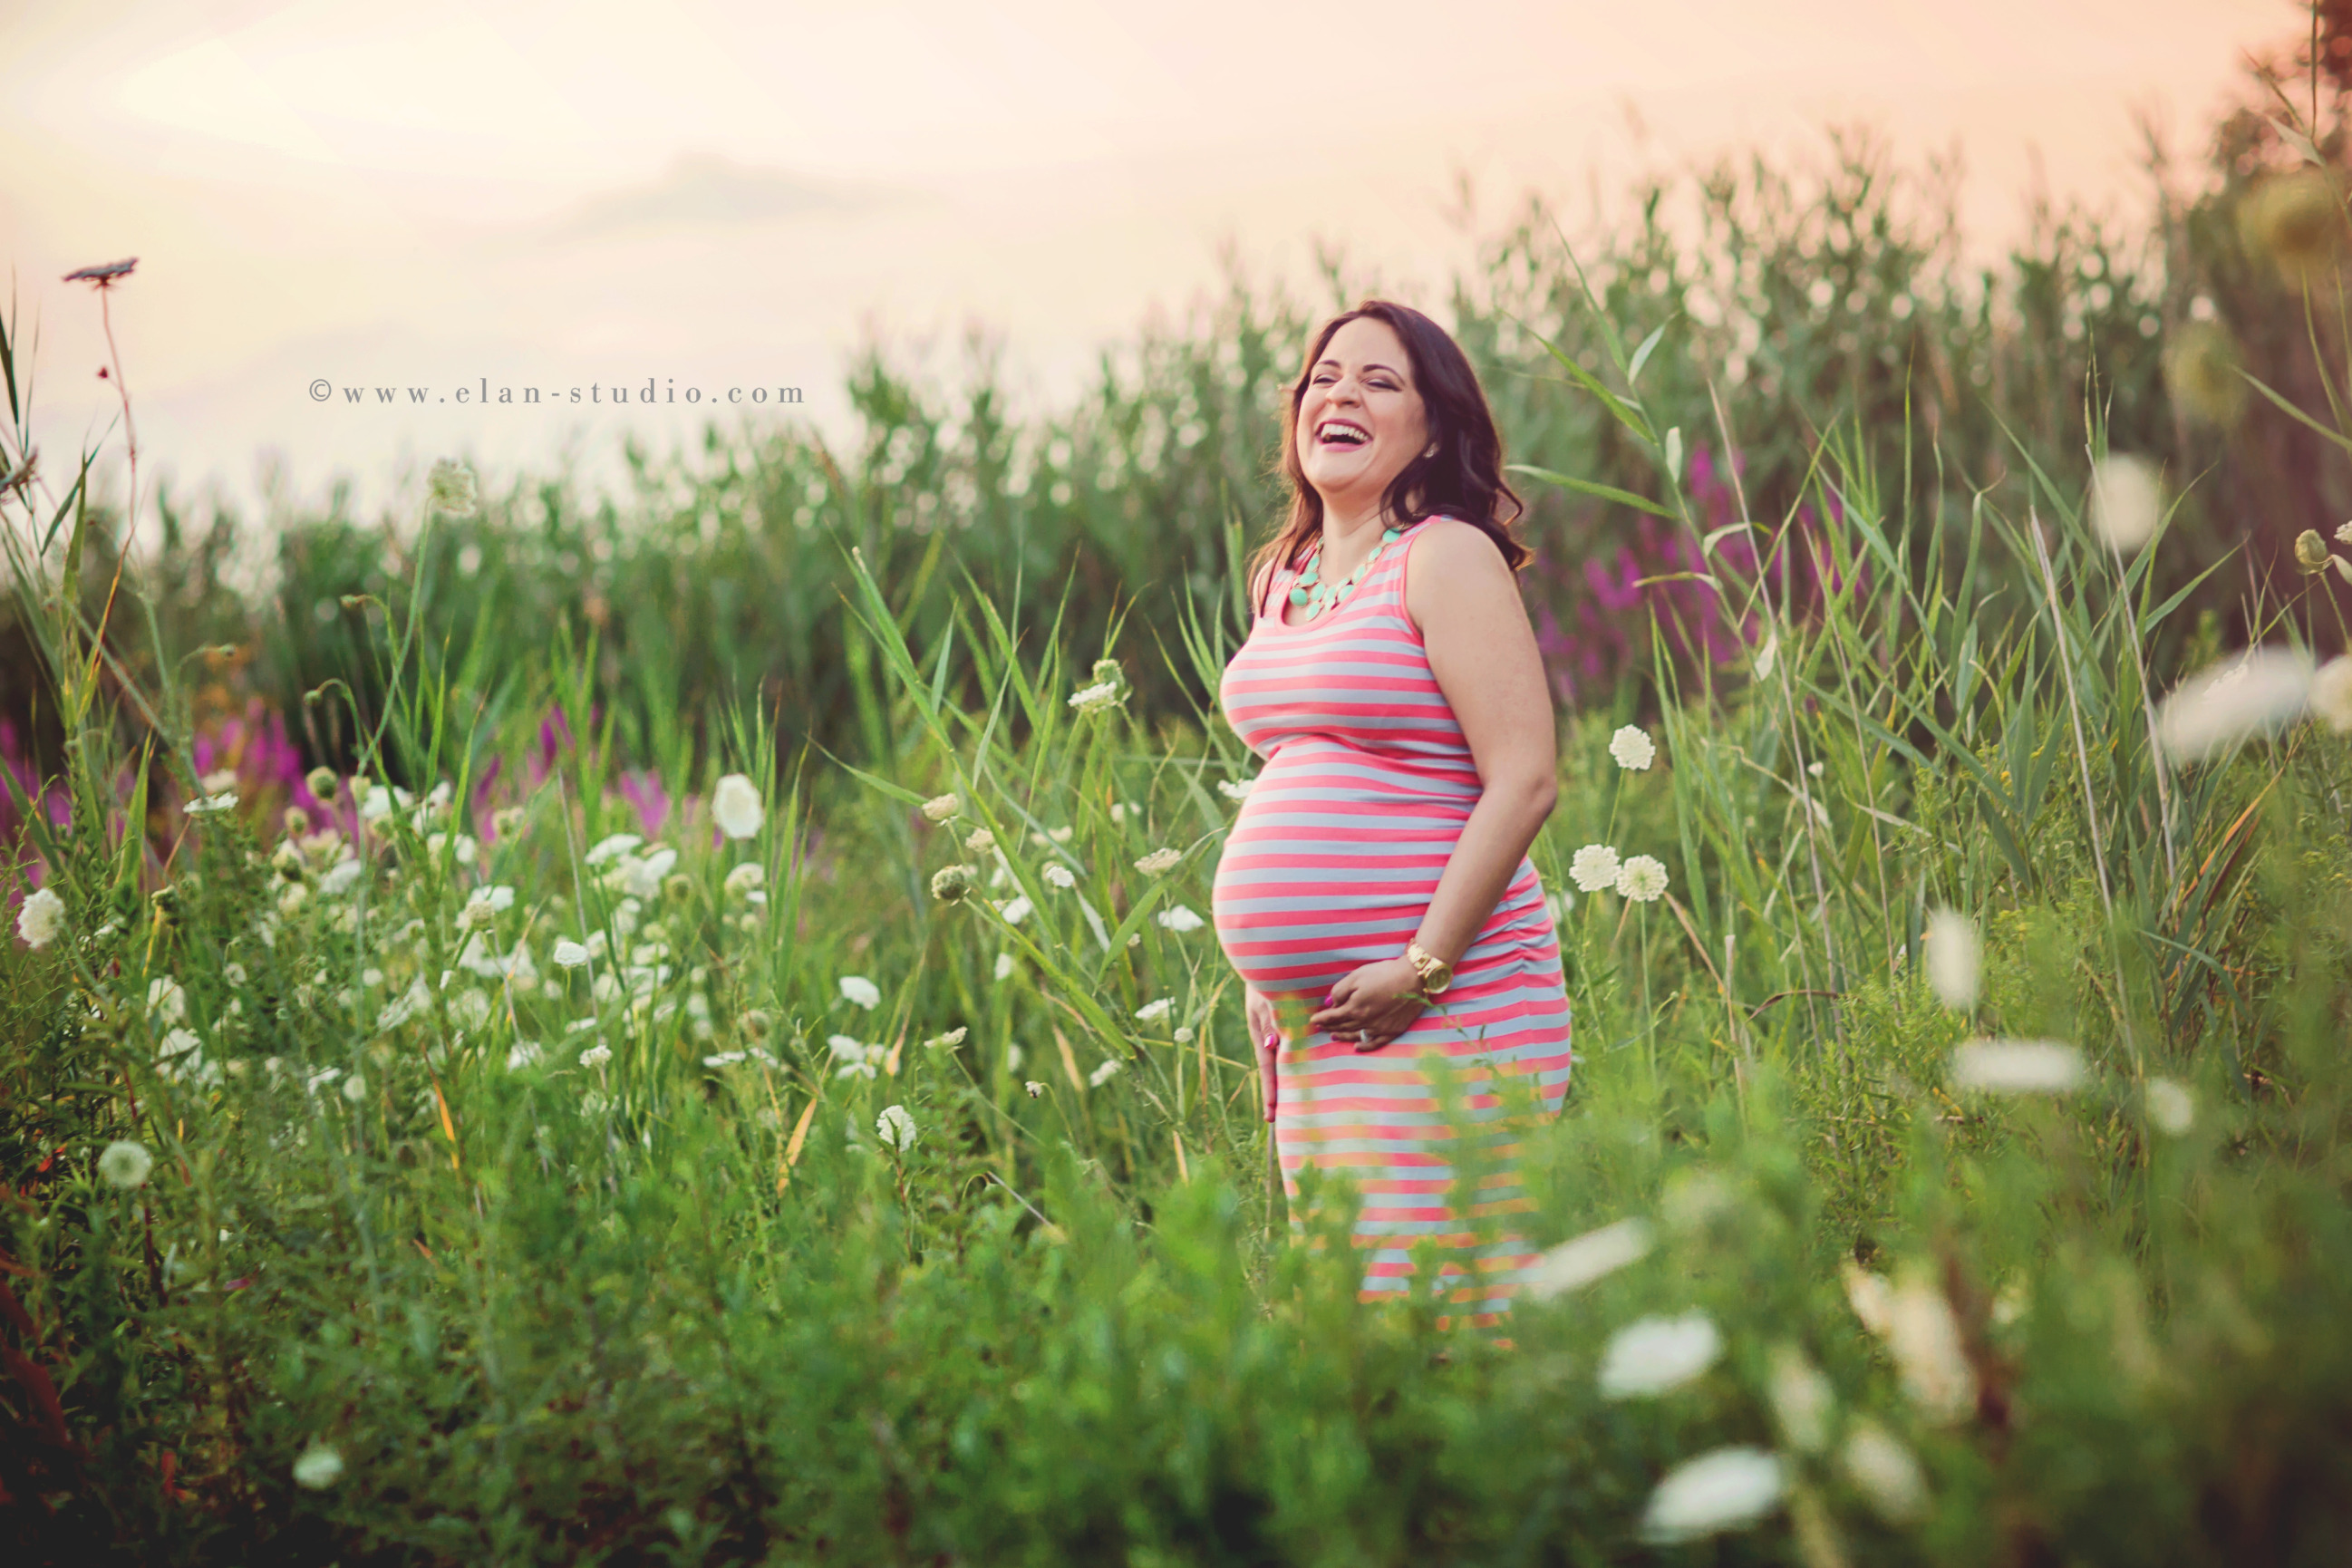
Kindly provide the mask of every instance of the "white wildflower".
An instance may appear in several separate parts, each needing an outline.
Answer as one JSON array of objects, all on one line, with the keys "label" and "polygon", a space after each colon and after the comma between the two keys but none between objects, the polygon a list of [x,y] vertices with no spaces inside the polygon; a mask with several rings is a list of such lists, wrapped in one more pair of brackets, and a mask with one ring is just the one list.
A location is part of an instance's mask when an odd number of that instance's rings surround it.
[{"label": "white wildflower", "polygon": [[642,837],[635,834],[621,833],[606,837],[588,850],[583,858],[585,865],[596,866],[634,850],[643,842]]},{"label": "white wildflower", "polygon": [[363,865],[356,858],[347,858],[339,861],[319,878],[318,890],[322,897],[337,897],[348,891],[358,881],[363,871]]},{"label": "white wildflower", "polygon": [[747,774],[730,773],[719,778],[711,797],[712,816],[726,837],[732,839],[745,839],[756,836],[764,821],[764,806],[758,787]]},{"label": "white wildflower", "polygon": [[296,1460],[292,1468],[293,1478],[299,1485],[310,1489],[323,1489],[334,1484],[344,1473],[344,1462],[335,1447],[314,1442]]},{"label": "white wildflower", "polygon": [[1160,876],[1180,864],[1182,858],[1182,853],[1171,847],[1162,847],[1154,850],[1135,860],[1133,864],[1137,869],[1150,876]]},{"label": "white wildflower", "polygon": [[2159,742],[2172,759],[2196,762],[2232,748],[2249,739],[2270,732],[2303,713],[2308,700],[2315,673],[2309,654],[2299,650],[2259,647],[2199,672],[2168,693],[2158,707],[2157,727]]},{"label": "white wildflower", "polygon": [[240,799],[233,790],[203,796],[187,802],[183,809],[191,816],[220,812],[234,808]]},{"label": "white wildflower", "polygon": [[2158,1131],[2174,1137],[2185,1136],[2192,1128],[2195,1115],[2194,1100],[2183,1085],[2168,1078],[2156,1077],[2148,1079],[2144,1092],[2147,1119]]},{"label": "white wildflower", "polygon": [[992,850],[995,847],[994,835],[986,827],[978,827],[963,840],[963,847],[969,853],[981,854]]},{"label": "white wildflower", "polygon": [[1040,1098],[1045,1087],[1044,1083],[1034,1080],[1025,1080],[1024,1087],[1028,1096],[1033,1099]]},{"label": "white wildflower", "polygon": [[1883,1338],[1889,1332],[1892,1321],[1891,1288],[1883,1277],[1848,1259],[1841,1264],[1841,1275],[1849,1301],[1857,1318],[1869,1331]]},{"label": "white wildflower", "polygon": [[1976,1399],[1976,1376],[1962,1349],[1958,1325],[1941,1289],[1923,1271],[1906,1271],[1888,1296],[1888,1322],[1885,1336],[1898,1368],[1905,1389],[1928,1419],[1939,1422],[1958,1421],[1973,1408]]},{"label": "white wildflower", "polygon": [[1612,734],[1609,746],[1610,754],[1623,770],[1640,771],[1648,769],[1654,760],[1655,749],[1653,739],[1638,726],[1628,725],[1621,728]]},{"label": "white wildflower", "polygon": [[747,1055],[745,1051],[740,1049],[707,1055],[702,1058],[704,1065],[715,1068],[733,1065],[746,1059]]},{"label": "white wildflower", "polygon": [[1077,879],[1071,868],[1059,862],[1046,864],[1042,872],[1044,879],[1052,886],[1065,889],[1073,888]]},{"label": "white wildflower", "polygon": [[2127,455],[2110,455],[2095,466],[2088,516],[2094,532],[2116,550],[2128,553],[2137,550],[2155,535],[2162,516],[2161,490],[2156,468],[2144,458]]},{"label": "white wildflower", "polygon": [[1255,783],[1255,779],[1236,781],[1230,780],[1219,781],[1216,786],[1221,794],[1234,801],[1244,800],[1249,794]]},{"label": "white wildflower", "polygon": [[428,506],[433,510],[460,518],[474,516],[478,509],[477,478],[468,467],[446,458],[434,463],[427,476]]},{"label": "white wildflower", "polygon": [[1547,1300],[1591,1283],[1645,1257],[1653,1247],[1653,1233],[1648,1222],[1637,1217],[1622,1220],[1568,1240],[1542,1253],[1526,1276],[1525,1293],[1536,1300]]},{"label": "white wildflower", "polygon": [[2309,697],[2310,710],[2337,734],[2352,731],[2352,656],[2338,655],[2318,668],[2313,678]]},{"label": "white wildflower", "polygon": [[1090,1086],[1098,1088],[1122,1069],[1122,1063],[1116,1058],[1109,1058],[1101,1063],[1088,1074],[1088,1081]]},{"label": "white wildflower", "polygon": [[1205,923],[1200,916],[1184,905],[1175,904],[1156,913],[1153,920],[1164,929],[1174,932],[1184,933],[1201,930]]},{"label": "white wildflower", "polygon": [[2071,1046],[2053,1041],[1969,1039],[1954,1048],[1950,1079],[1956,1087],[2003,1093],[2059,1093],[2081,1088],[2088,1074],[2081,1053]]},{"label": "white wildflower", "polygon": [[355,1105],[359,1104],[365,1097],[367,1087],[365,1079],[362,1075],[354,1073],[343,1080],[341,1091],[346,1100]]},{"label": "white wildflower", "polygon": [[903,1153],[911,1148],[918,1136],[918,1128],[910,1113],[900,1104],[893,1104],[885,1108],[879,1114],[877,1122],[877,1133],[885,1145]]},{"label": "white wildflower", "polygon": [[1067,706],[1081,712],[1096,712],[1105,710],[1122,702],[1125,697],[1118,682],[1105,680],[1079,689],[1069,697]]},{"label": "white wildflower", "polygon": [[1926,1484],[1919,1464],[1907,1447],[1874,1421],[1863,1416],[1854,1422],[1840,1452],[1841,1468],[1874,1510],[1886,1522],[1898,1525],[1915,1521],[1925,1513],[1927,1500]]},{"label": "white wildflower", "polygon": [[1770,1352],[1768,1395],[1779,1425],[1790,1447],[1805,1453],[1817,1453],[1827,1444],[1830,1417],[1834,1406],[1834,1392],[1827,1377],[1793,1343],[1777,1343]]},{"label": "white wildflower", "polygon": [[993,906],[1008,924],[1019,924],[1034,909],[1032,900],[1025,895],[1018,895],[1012,899],[1000,902],[992,901]]},{"label": "white wildflower", "polygon": [[509,1071],[517,1071],[542,1061],[544,1053],[537,1041],[519,1040],[510,1047],[506,1063]]},{"label": "white wildflower", "polygon": [[728,894],[743,895],[761,889],[764,882],[764,868],[756,861],[739,864],[729,872],[722,886]]},{"label": "white wildflower", "polygon": [[100,1156],[97,1166],[100,1176],[110,1185],[125,1190],[140,1187],[147,1180],[153,1164],[152,1155],[136,1141],[119,1140],[110,1143]]},{"label": "white wildflower", "polygon": [[1168,1018],[1173,1007],[1173,999],[1163,997],[1149,1003],[1135,1012],[1134,1016],[1138,1020],[1151,1023],[1162,1022]]},{"label": "white wildflower", "polygon": [[1927,944],[1926,969],[1930,986],[1947,1007],[1965,1011],[1975,1004],[1979,992],[1979,946],[1975,928],[1966,918],[1948,909],[1939,907],[1930,917],[1925,937]]},{"label": "white wildflower", "polygon": [[925,800],[919,807],[922,816],[934,823],[941,823],[958,815],[961,809],[961,797],[952,792]]},{"label": "white wildflower", "polygon": [[558,968],[572,969],[586,965],[591,960],[591,952],[585,944],[564,938],[555,942],[551,960]]},{"label": "white wildflower", "polygon": [[613,1054],[609,1047],[601,1042],[581,1052],[578,1060],[581,1066],[593,1068],[601,1068],[611,1061]]},{"label": "white wildflower", "polygon": [[17,935],[29,947],[37,950],[45,947],[58,936],[64,927],[66,910],[64,901],[53,889],[45,887],[28,895],[19,908],[16,923]]},{"label": "white wildflower", "polygon": [[1657,1395],[1683,1386],[1704,1373],[1717,1360],[1722,1349],[1722,1338],[1712,1320],[1701,1310],[1675,1317],[1646,1316],[1618,1331],[1607,1343],[1598,1373],[1599,1391],[1609,1399]]},{"label": "white wildflower", "polygon": [[999,953],[994,962],[992,973],[994,981],[1002,982],[1011,977],[1014,971],[1014,960],[1010,952]]},{"label": "white wildflower", "polygon": [[961,1044],[967,1037],[969,1026],[961,1026],[953,1029],[926,1039],[921,1043],[925,1048],[950,1048]]},{"label": "white wildflower", "polygon": [[188,994],[181,988],[179,982],[165,974],[147,982],[147,1016],[167,1024],[178,1023],[188,1016]]},{"label": "white wildflower", "polygon": [[1643,1538],[1655,1544],[1675,1544],[1750,1525],[1769,1513],[1778,1504],[1787,1485],[1784,1466],[1776,1456],[1750,1446],[1718,1448],[1682,1464],[1665,1477],[1652,1494],[1642,1520]]},{"label": "white wildflower", "polygon": [[878,988],[869,978],[858,975],[846,975],[840,978],[838,987],[843,997],[862,1007],[870,1010],[878,1005],[882,996]]},{"label": "white wildflower", "polygon": [[1620,870],[1615,888],[1622,896],[1636,902],[1654,901],[1664,894],[1667,886],[1667,873],[1664,865],[1654,857],[1640,855],[1626,859]]},{"label": "white wildflower", "polygon": [[1570,875],[1580,889],[1589,893],[1614,889],[1619,878],[1621,866],[1618,851],[1614,847],[1600,844],[1590,844],[1579,849],[1570,861]]}]

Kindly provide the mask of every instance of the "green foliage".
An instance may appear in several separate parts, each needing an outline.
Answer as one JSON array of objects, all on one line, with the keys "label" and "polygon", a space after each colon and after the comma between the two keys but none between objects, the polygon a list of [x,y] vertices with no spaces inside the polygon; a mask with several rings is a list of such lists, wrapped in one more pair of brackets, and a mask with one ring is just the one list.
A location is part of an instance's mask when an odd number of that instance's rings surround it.
[{"label": "green foliage", "polygon": [[[16,606],[62,727],[64,822],[11,795],[61,923],[0,948],[0,1523],[16,1562],[1472,1563],[2328,1563],[2352,1536],[2347,1005],[2352,1003],[2352,747],[2328,709],[2201,758],[2160,744],[2167,647],[2204,664],[2231,641],[2161,563],[2100,544],[2084,500],[2118,426],[2104,408],[2063,430],[1983,417],[2014,478],[1960,493],[1920,481],[1977,417],[1958,396],[1923,430],[1884,362],[1833,327],[1745,349],[1758,387],[1848,355],[1802,395],[1842,411],[1774,453],[1721,524],[1665,451],[1703,378],[1654,315],[1671,290],[1619,268],[1558,348],[1581,373],[1548,469],[1616,474],[1578,439],[1643,455],[1643,494],[1696,552],[1735,657],[1683,663],[1664,618],[1651,628],[1656,763],[1612,760],[1633,693],[1565,725],[1559,806],[1529,851],[1554,893],[1579,1041],[1570,1110],[1527,1142],[1547,1278],[1497,1332],[1447,1320],[1426,1273],[1404,1300],[1360,1302],[1344,1186],[1282,1213],[1235,985],[1199,917],[1250,756],[1204,700],[1239,634],[1240,509],[1174,573],[1125,480],[1004,515],[1005,563],[969,567],[874,488],[759,491],[761,523],[594,529],[626,579],[471,574],[443,563],[511,522],[435,516],[348,612],[348,665],[308,708],[351,764],[308,820],[173,806],[199,795],[184,628],[135,580],[145,650],[99,635],[75,511],[9,500]],[[806,652],[790,702],[839,706],[840,748],[782,733],[772,693],[722,692],[763,617],[718,602],[772,570],[804,584],[774,615]],[[1778,1495],[1696,1545],[1661,1540],[1654,1514],[1689,1460],[1769,1451]],[[1983,1041],[2055,1043],[2072,1086],[2000,1093],[1963,1070]],[[1187,362],[1192,418],[1278,375],[1270,348]],[[1657,900],[1574,886],[1574,851],[1601,843],[1668,867]],[[1802,615],[1767,570],[1809,506],[1829,571]],[[958,493],[933,446],[891,440],[869,456],[922,495]],[[1779,299],[1796,263],[1747,228],[1740,289]],[[1916,287],[1919,249],[1879,235],[1874,290]],[[1955,990],[1951,919],[1982,940],[1978,975]],[[964,424],[979,462],[1005,462],[1002,426]],[[1003,595],[1077,561],[1061,597]],[[2313,622],[2308,601],[2256,617],[2257,634]],[[604,625],[564,622],[572,593],[604,595]],[[879,418],[907,408],[878,372],[864,388]],[[1111,593],[1159,580],[1168,611]]]}]

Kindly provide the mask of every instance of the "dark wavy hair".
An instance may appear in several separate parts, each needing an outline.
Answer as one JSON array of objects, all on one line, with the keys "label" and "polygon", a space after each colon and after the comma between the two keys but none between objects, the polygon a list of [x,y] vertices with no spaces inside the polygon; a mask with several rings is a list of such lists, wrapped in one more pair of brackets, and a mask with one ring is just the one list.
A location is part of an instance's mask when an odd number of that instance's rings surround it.
[{"label": "dark wavy hair", "polygon": [[1420,310],[1391,300],[1371,299],[1328,321],[1318,333],[1287,400],[1280,433],[1279,469],[1291,496],[1287,519],[1277,533],[1251,554],[1246,581],[1255,585],[1267,563],[1295,564],[1323,527],[1323,500],[1304,472],[1295,439],[1298,413],[1315,367],[1338,328],[1353,319],[1370,318],[1389,325],[1406,348],[1413,386],[1421,395],[1431,436],[1439,445],[1433,457],[1415,456],[1394,479],[1381,500],[1391,520],[1411,521],[1440,512],[1472,524],[1489,535],[1515,574],[1532,558],[1533,552],[1508,531],[1526,513],[1526,505],[1502,477],[1503,447],[1481,385],[1467,358],[1449,333]]}]

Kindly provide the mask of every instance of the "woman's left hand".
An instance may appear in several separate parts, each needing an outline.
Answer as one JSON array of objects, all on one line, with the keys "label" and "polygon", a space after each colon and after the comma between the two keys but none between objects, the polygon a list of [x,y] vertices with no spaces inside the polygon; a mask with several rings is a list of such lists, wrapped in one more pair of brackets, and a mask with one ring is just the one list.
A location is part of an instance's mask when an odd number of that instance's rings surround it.
[{"label": "woman's left hand", "polygon": [[1402,1034],[1428,1004],[1420,992],[1420,977],[1410,962],[1401,956],[1361,965],[1335,982],[1322,1008],[1309,1016],[1309,1027],[1328,1031],[1335,1041],[1353,1043],[1359,1052],[1378,1050]]}]

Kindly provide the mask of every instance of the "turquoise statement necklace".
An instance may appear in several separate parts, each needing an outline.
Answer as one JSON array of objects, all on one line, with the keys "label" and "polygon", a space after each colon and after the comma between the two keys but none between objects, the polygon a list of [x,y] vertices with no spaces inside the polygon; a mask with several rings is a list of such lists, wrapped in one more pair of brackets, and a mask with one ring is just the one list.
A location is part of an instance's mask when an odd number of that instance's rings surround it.
[{"label": "turquoise statement necklace", "polygon": [[1398,528],[1384,528],[1379,544],[1355,570],[1336,585],[1320,581],[1320,540],[1319,536],[1307,565],[1301,573],[1287,595],[1290,605],[1307,606],[1307,621],[1314,620],[1343,601],[1384,552],[1387,546],[1401,536]]}]

